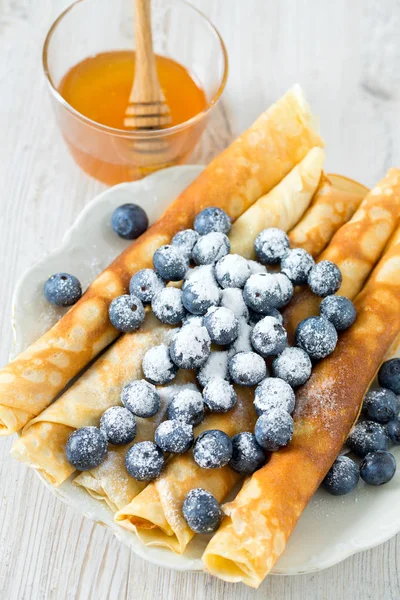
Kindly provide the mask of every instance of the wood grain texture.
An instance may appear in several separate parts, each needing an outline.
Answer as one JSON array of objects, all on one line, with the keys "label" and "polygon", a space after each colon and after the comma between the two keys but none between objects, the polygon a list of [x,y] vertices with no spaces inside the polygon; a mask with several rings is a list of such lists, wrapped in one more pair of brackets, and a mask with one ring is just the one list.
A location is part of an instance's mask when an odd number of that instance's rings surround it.
[{"label": "wood grain texture", "polygon": [[[294,2],[290,0],[192,0],[219,28],[227,44],[230,60],[230,76],[224,99],[193,160],[206,163],[294,81],[302,83],[315,111],[320,115],[323,135],[327,142],[327,169],[356,178],[368,186],[380,179],[389,166],[400,166],[400,4],[398,0],[336,0],[313,0]],[[76,599],[183,600],[190,599],[271,600],[342,600],[397,600],[400,596],[400,535],[375,549],[357,555],[328,570],[314,574],[292,577],[271,576],[258,591],[222,583],[204,574],[182,574],[154,567],[130,554],[105,529],[81,517],[55,499],[29,469],[9,459],[11,440],[0,440],[0,597],[5,600],[51,600]],[[2,298],[0,306],[0,364],[6,363],[12,342],[10,319],[12,289],[20,273],[36,259],[59,244],[63,234],[87,201],[105,187],[84,175],[75,166],[60,139],[52,117],[40,64],[41,47],[47,27],[67,2],[60,0],[0,0],[0,275]]]}]

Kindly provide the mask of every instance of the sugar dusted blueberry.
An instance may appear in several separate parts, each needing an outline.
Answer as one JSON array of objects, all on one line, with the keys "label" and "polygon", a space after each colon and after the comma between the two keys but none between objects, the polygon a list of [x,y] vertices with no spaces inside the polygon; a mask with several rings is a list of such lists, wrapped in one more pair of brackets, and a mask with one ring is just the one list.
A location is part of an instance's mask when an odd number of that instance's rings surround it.
[{"label": "sugar dusted blueberry", "polygon": [[220,208],[216,207],[207,207],[200,212],[196,217],[194,223],[194,230],[203,236],[211,232],[221,232],[225,234],[228,234],[231,228],[231,222],[230,218],[226,212]]},{"label": "sugar dusted blueberry", "polygon": [[273,376],[282,379],[294,388],[304,384],[308,380],[311,375],[312,369],[312,363],[307,353],[300,348],[294,347],[286,347],[280,355],[275,358],[272,364],[272,372]]},{"label": "sugar dusted blueberry", "polygon": [[294,291],[293,285],[289,278],[285,274],[281,273],[276,273],[275,278],[278,284],[280,290],[279,299],[279,303],[276,308],[281,308],[287,305],[293,297]]},{"label": "sugar dusted blueberry", "polygon": [[147,230],[149,224],[146,212],[138,205],[132,203],[128,203],[120,206],[115,209],[112,215],[111,223],[114,230],[121,238],[129,240],[134,240]]},{"label": "sugar dusted blueberry", "polygon": [[156,294],[162,291],[165,286],[165,281],[152,269],[147,268],[141,270],[134,274],[130,281],[129,288],[130,294],[138,297],[143,303],[147,304],[151,302]]},{"label": "sugar dusted blueberry", "polygon": [[193,450],[193,456],[195,461],[200,467],[208,469],[219,468],[228,464],[232,456],[232,443],[230,438],[224,431],[213,429],[215,430],[208,430],[201,433],[195,442]]},{"label": "sugar dusted blueberry", "polygon": [[192,257],[197,265],[202,265],[213,264],[218,261],[230,252],[230,243],[228,238],[224,233],[216,232],[211,232],[199,238],[192,251]]},{"label": "sugar dusted blueberry", "polygon": [[168,411],[167,415],[169,420],[179,420],[194,426],[198,425],[204,418],[204,405],[203,398],[200,392],[192,389],[183,389],[174,395],[168,407]]},{"label": "sugar dusted blueberry", "polygon": [[354,322],[356,318],[356,310],[352,301],[345,297],[334,295],[329,295],[322,300],[320,307],[320,315],[328,319],[333,324],[337,331],[342,331],[350,327]]},{"label": "sugar dusted blueberry", "polygon": [[243,256],[236,254],[229,254],[217,262],[215,266],[215,274],[218,282],[222,288],[242,288],[251,274],[250,268],[247,260]]},{"label": "sugar dusted blueberry", "polygon": [[396,471],[396,461],[394,457],[390,452],[379,450],[375,452],[367,454],[360,465],[360,476],[367,484],[377,486],[387,483],[392,479]]},{"label": "sugar dusted blueberry", "polygon": [[255,437],[258,443],[264,450],[271,451],[275,451],[282,447],[286,446],[292,438],[293,434],[293,419],[287,411],[279,408],[275,408],[267,412],[262,414],[257,420],[255,427]]},{"label": "sugar dusted blueberry", "polygon": [[145,376],[151,383],[156,384],[163,385],[171,381],[175,378],[178,368],[171,359],[168,346],[164,344],[160,344],[149,349],[144,356],[142,363],[142,369]]},{"label": "sugar dusted blueberry", "polygon": [[152,301],[151,306],[155,315],[161,322],[166,324],[175,325],[182,322],[186,314],[186,310],[182,302],[182,292],[180,289],[173,287],[166,287],[156,294]]},{"label": "sugar dusted blueberry", "polygon": [[44,288],[44,294],[46,298],[51,304],[61,307],[66,307],[75,304],[80,298],[82,294],[82,290],[80,282],[75,276],[63,272],[52,275],[46,282]]},{"label": "sugar dusted blueberry", "polygon": [[230,375],[233,382],[239,385],[248,386],[254,386],[261,382],[267,376],[267,369],[264,359],[258,354],[254,352],[239,352],[230,359],[228,366]]},{"label": "sugar dusted blueberry", "polygon": [[106,410],[103,414],[100,421],[100,428],[105,435],[109,443],[116,445],[124,445],[134,440],[136,433],[136,420],[134,415],[127,408],[120,406],[113,406]]},{"label": "sugar dusted blueberry", "polygon": [[192,229],[186,229],[178,232],[172,239],[171,244],[178,247],[180,251],[186,254],[190,258],[194,246],[200,237],[198,232]]},{"label": "sugar dusted blueberry", "polygon": [[212,267],[208,265],[203,265],[190,270],[182,288],[182,301],[185,308],[191,313],[197,315],[204,315],[210,307],[219,305],[221,297],[221,291],[215,279],[213,272]]},{"label": "sugar dusted blueberry", "polygon": [[263,466],[266,458],[263,450],[257,441],[254,435],[250,432],[242,432],[232,437],[232,457],[228,465],[235,471],[244,475],[250,475]]},{"label": "sugar dusted blueberry", "polygon": [[308,284],[312,292],[318,296],[325,297],[336,293],[340,288],[342,281],[342,277],[340,269],[332,262],[328,260],[324,260],[314,265],[310,271],[308,277]]},{"label": "sugar dusted blueberry", "polygon": [[239,325],[238,320],[233,311],[228,308],[222,307],[211,307],[204,316],[204,325],[208,332],[212,342],[219,345],[227,345],[233,342],[238,337]]},{"label": "sugar dusted blueberry", "polygon": [[126,333],[130,333],[138,329],[145,319],[145,313],[143,304],[137,296],[131,295],[123,295],[113,299],[109,307],[109,317],[112,324],[117,330]]},{"label": "sugar dusted blueberry", "polygon": [[378,451],[379,450],[388,450],[389,444],[389,439],[386,428],[382,425],[371,421],[360,421],[354,426],[347,439],[346,443],[353,452],[359,456],[364,457],[369,453]]},{"label": "sugar dusted blueberry", "polygon": [[400,402],[397,396],[391,391],[385,388],[381,388],[374,390],[370,390],[365,396],[362,409],[367,419],[381,423],[387,423],[392,419],[398,416],[400,409]]},{"label": "sugar dusted blueberry", "polygon": [[309,317],[300,322],[296,329],[295,336],[295,341],[296,345],[304,350],[309,355],[311,359],[318,360],[324,358],[332,353],[336,346],[338,339],[338,335],[335,328],[332,323],[323,317]]},{"label": "sugar dusted blueberry", "polygon": [[273,309],[266,314],[258,313],[250,309],[249,310],[249,323],[253,326],[266,316],[274,317],[282,326],[283,324],[283,317],[281,313],[276,309]]},{"label": "sugar dusted blueberry", "polygon": [[282,298],[282,294],[278,279],[275,274],[269,273],[258,273],[260,274],[251,275],[245,284],[243,294],[244,300],[248,307],[256,312],[267,314],[273,309],[281,305]]},{"label": "sugar dusted blueberry", "polygon": [[196,369],[201,367],[206,361],[210,354],[211,340],[206,328],[193,325],[187,325],[179,330],[174,336],[170,348],[170,355],[173,362],[177,367],[184,369]]},{"label": "sugar dusted blueberry", "polygon": [[232,409],[236,402],[237,396],[233,386],[227,381],[221,377],[218,376],[211,379],[206,385],[203,390],[203,399],[205,404],[211,412],[224,413]]},{"label": "sugar dusted blueberry", "polygon": [[359,479],[359,467],[352,459],[346,456],[340,455],[335,461],[325,477],[322,483],[323,488],[331,494],[337,496],[348,494],[357,486]]},{"label": "sugar dusted blueberry", "polygon": [[180,454],[185,452],[192,446],[194,438],[193,435],[193,426],[180,420],[169,420],[163,421],[157,428],[155,434],[155,442],[164,452]]},{"label": "sugar dusted blueberry", "polygon": [[222,519],[222,512],[219,504],[215,497],[208,491],[201,488],[195,488],[189,492],[184,501],[182,510],[185,521],[191,530],[198,534],[208,534],[217,530]]},{"label": "sugar dusted blueberry", "polygon": [[280,354],[285,349],[287,342],[287,333],[281,324],[273,317],[266,316],[254,326],[251,336],[251,342],[253,347],[261,356],[265,357]]},{"label": "sugar dusted blueberry", "polygon": [[179,281],[183,279],[189,267],[189,260],[186,254],[180,251],[180,250],[177,246],[169,245],[163,245],[153,254],[153,264],[156,271],[163,279],[170,281]]},{"label": "sugar dusted blueberry", "polygon": [[83,471],[94,469],[102,463],[107,453],[107,440],[105,435],[99,428],[92,426],[85,426],[74,431],[69,437],[66,446],[66,456],[69,463],[78,470]]},{"label": "sugar dusted blueberry", "polygon": [[390,421],[387,425],[387,430],[389,437],[391,441],[394,445],[400,445],[400,420],[399,418],[395,418]]},{"label": "sugar dusted blueberry", "polygon": [[297,248],[290,250],[283,256],[281,263],[281,270],[291,281],[295,285],[301,285],[306,283],[311,269],[315,263],[313,258],[308,252],[301,248]]},{"label": "sugar dusted blueberry", "polygon": [[266,266],[255,260],[248,260],[248,264],[250,269],[251,274],[265,273],[268,271],[267,270]]},{"label": "sugar dusted blueberry", "polygon": [[264,413],[272,410],[278,408],[289,413],[293,412],[295,405],[295,395],[291,386],[285,381],[276,377],[267,377],[256,387],[255,394],[254,405],[256,412],[259,416]]},{"label": "sugar dusted blueberry", "polygon": [[161,403],[160,396],[155,386],[144,379],[141,379],[130,382],[123,387],[121,394],[121,400],[123,405],[136,416],[146,418],[153,416],[158,412]]},{"label": "sugar dusted blueberry", "polygon": [[378,376],[379,383],[381,386],[389,389],[399,396],[400,392],[400,358],[393,358],[383,363],[379,371]]},{"label": "sugar dusted blueberry", "polygon": [[281,229],[274,227],[270,227],[261,231],[256,238],[254,244],[254,248],[258,259],[261,263],[270,265],[279,263],[284,255],[289,250],[290,244],[287,234]]},{"label": "sugar dusted blueberry", "polygon": [[159,447],[154,442],[148,441],[135,443],[128,451],[125,458],[125,466],[127,471],[130,476],[139,481],[151,481],[158,477],[160,474],[164,465],[164,458],[163,453]]}]

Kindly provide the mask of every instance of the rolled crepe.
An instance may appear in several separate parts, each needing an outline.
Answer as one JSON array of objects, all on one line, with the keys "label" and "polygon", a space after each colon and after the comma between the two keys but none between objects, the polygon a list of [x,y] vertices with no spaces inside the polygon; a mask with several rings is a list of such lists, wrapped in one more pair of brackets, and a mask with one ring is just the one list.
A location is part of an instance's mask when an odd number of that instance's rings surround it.
[{"label": "rolled crepe", "polygon": [[[115,519],[122,527],[135,532],[146,545],[164,546],[178,553],[183,553],[194,534],[182,516],[182,507],[185,497],[191,489],[198,487],[208,490],[221,502],[241,476],[227,466],[216,469],[203,469],[196,464],[191,451],[185,454],[173,457],[168,462],[164,471],[159,478],[150,484],[126,506],[116,513]],[[253,405],[253,390],[242,388],[236,388],[238,399],[234,408],[226,414],[210,413],[195,430],[196,437],[203,431],[211,429],[219,429],[232,436],[242,431],[254,428],[256,414]]]},{"label": "rolled crepe", "polygon": [[115,512],[127,504],[146,487],[147,482],[138,481],[128,475],[124,462],[127,451],[134,444],[144,441],[153,441],[156,428],[166,416],[168,405],[174,394],[186,387],[195,389],[194,381],[195,377],[193,372],[179,370],[173,384],[157,388],[161,398],[161,405],[159,411],[152,418],[137,418],[137,433],[133,443],[122,446],[110,446],[104,462],[97,468],[83,472],[73,479],[73,483],[85,490],[93,497],[106,503],[111,510]]},{"label": "rolled crepe", "polygon": [[400,329],[400,230],[394,241],[377,266],[365,287],[356,299],[357,317],[355,324],[340,336],[337,347],[333,354],[315,366],[311,378],[297,393],[294,417],[295,423],[293,441],[285,448],[272,454],[271,460],[248,480],[234,501],[224,506],[227,516],[205,550],[203,558],[206,570],[228,582],[242,582],[257,588],[284,550],[288,539],[305,507],[336,458],[359,413],[363,398],[385,355],[395,341]]},{"label": "rolled crepe", "polygon": [[12,447],[11,456],[38,470],[48,481],[58,486],[76,470],[67,460],[65,454],[66,441],[74,429],[89,425],[98,425],[103,412],[109,407],[120,404],[120,394],[123,386],[130,381],[143,377],[141,365],[143,357],[147,350],[158,344],[170,342],[175,329],[160,323],[153,314],[148,313],[144,324],[138,332],[125,335],[115,344],[89,369],[55,402],[29,423]]},{"label": "rolled crepe", "polygon": [[269,192],[254,203],[252,207],[239,217],[233,225],[230,236],[231,246],[231,252],[239,254],[250,259],[255,257],[254,240],[263,228],[274,226],[279,227],[287,231],[294,227],[309,205],[320,180],[325,153],[320,147],[312,148],[299,164],[295,166],[285,178]]},{"label": "rolled crepe", "polygon": [[[339,229],[323,253],[319,256],[318,261],[331,260],[341,269],[343,280],[338,293],[352,299],[358,294],[398,224],[400,219],[400,169],[391,169],[387,174],[367,195],[350,221]],[[297,324],[304,318],[318,314],[321,299],[313,294],[308,287],[304,287],[293,299],[283,312],[284,320],[289,340],[292,341]]]},{"label": "rolled crepe", "polygon": [[234,220],[262,195],[271,189],[315,146],[323,146],[322,141],[314,127],[311,113],[300,87],[295,86],[258,118],[256,122],[222,153],[212,161],[199,177],[173,202],[161,218],[121,254],[91,285],[78,303],[71,308],[58,323],[7,366],[0,371],[0,434],[10,434],[20,429],[49,405],[70,380],[119,335],[108,319],[108,306],[112,299],[126,291],[131,276],[139,269],[151,266],[153,252],[163,244],[168,243],[177,230],[192,226],[195,214],[205,207],[214,205],[225,209]]},{"label": "rolled crepe", "polygon": [[368,192],[367,188],[356,182],[336,175],[331,177],[323,174],[317,190],[309,208],[299,223],[289,232],[289,237],[292,248],[301,247],[316,257],[324,250],[325,246],[339,228],[351,218]]}]

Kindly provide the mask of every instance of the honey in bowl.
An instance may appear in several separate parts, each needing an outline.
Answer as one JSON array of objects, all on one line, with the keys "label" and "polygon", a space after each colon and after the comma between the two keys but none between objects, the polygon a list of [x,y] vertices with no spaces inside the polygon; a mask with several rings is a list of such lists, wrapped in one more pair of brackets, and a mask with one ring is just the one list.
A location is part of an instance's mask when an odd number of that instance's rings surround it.
[{"label": "honey in bowl", "polygon": [[[196,144],[205,126],[204,121],[184,131],[172,132],[163,144],[162,151],[152,151],[158,147],[150,140],[146,147],[148,152],[138,151],[133,140],[122,134],[116,138],[99,132],[95,127],[83,130],[86,139],[83,139],[75,127],[72,135],[68,135],[68,129],[64,136],[74,158],[84,171],[96,178],[110,185],[139,178],[159,168],[185,162]],[[124,127],[125,112],[128,105],[135,71],[135,53],[131,51],[109,51],[87,58],[70,69],[60,82],[59,92],[69,105],[82,115],[97,123],[114,129],[130,131]],[[171,113],[172,120],[171,127],[184,123],[207,108],[207,101],[205,93],[190,74],[181,64],[167,57],[156,55],[157,70],[160,83]]]}]

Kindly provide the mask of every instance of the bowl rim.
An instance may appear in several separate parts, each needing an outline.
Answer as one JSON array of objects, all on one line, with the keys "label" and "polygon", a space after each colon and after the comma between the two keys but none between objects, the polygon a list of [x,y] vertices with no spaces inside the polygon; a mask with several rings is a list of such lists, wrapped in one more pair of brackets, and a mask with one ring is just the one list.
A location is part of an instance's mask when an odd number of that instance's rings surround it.
[{"label": "bowl rim", "polygon": [[49,61],[49,46],[53,35],[58,27],[63,21],[65,16],[77,6],[87,0],[74,0],[67,8],[62,11],[49,28],[44,41],[42,51],[42,65],[44,74],[50,91],[55,100],[74,116],[89,126],[108,134],[129,139],[144,138],[165,137],[185,129],[195,124],[208,114],[215,106],[219,100],[225,88],[227,82],[229,69],[228,55],[226,47],[221,35],[217,29],[206,15],[186,0],[172,0],[174,3],[184,5],[195,12],[206,24],[211,31],[216,36],[221,48],[224,68],[221,80],[218,89],[206,107],[206,108],[189,119],[172,127],[161,129],[153,129],[150,131],[125,130],[112,127],[99,123],[82,114],[66,101],[60,93],[55,85],[50,72]]}]

